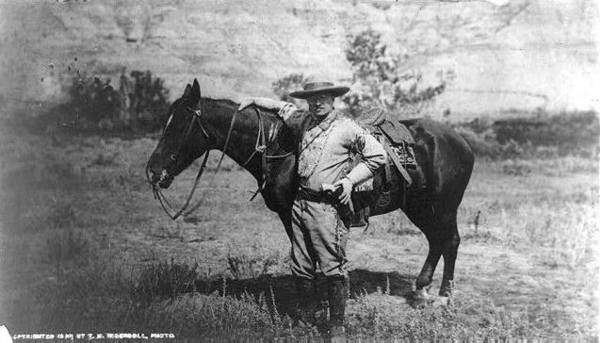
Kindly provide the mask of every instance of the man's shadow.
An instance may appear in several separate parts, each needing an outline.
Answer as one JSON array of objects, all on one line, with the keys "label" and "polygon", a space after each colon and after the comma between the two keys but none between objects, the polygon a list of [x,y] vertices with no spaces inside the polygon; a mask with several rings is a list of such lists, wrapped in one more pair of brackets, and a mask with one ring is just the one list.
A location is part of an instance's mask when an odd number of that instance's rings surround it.
[{"label": "man's shadow", "polygon": [[[195,280],[195,291],[207,294],[217,293],[222,296],[224,291],[227,295],[239,298],[243,295],[251,295],[257,299],[261,298],[269,300],[265,302],[271,309],[275,306],[278,314],[286,314],[293,318],[295,299],[295,284],[294,277],[290,275],[264,276],[248,279],[227,279]],[[356,298],[362,294],[382,293],[405,298],[409,303],[412,299],[414,276],[404,275],[394,272],[376,272],[359,269],[349,271],[350,281],[350,298]],[[327,302],[327,285],[325,277],[319,276],[316,282],[318,291],[315,298],[322,303]]]}]

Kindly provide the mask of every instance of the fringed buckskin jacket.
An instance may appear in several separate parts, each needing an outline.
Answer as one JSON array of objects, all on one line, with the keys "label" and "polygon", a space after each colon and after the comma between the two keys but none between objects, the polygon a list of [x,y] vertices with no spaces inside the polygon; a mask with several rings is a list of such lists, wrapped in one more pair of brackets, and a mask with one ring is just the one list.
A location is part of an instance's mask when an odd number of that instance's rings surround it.
[{"label": "fringed buckskin jacket", "polygon": [[322,184],[332,184],[344,177],[348,178],[354,186],[354,191],[365,191],[372,190],[372,177],[375,171],[385,163],[387,159],[385,150],[377,140],[353,120],[334,110],[320,123],[309,114],[301,111],[293,104],[289,103],[280,110],[279,114],[286,124],[298,135],[299,149],[298,172],[302,186],[315,190],[320,190]]}]

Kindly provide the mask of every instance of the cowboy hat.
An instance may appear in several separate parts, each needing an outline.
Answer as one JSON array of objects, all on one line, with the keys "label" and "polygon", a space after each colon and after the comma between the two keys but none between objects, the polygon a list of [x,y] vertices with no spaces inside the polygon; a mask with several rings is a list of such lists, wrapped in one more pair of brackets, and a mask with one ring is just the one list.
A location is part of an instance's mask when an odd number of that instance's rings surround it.
[{"label": "cowboy hat", "polygon": [[336,86],[331,82],[319,77],[309,77],[304,85],[303,90],[296,91],[289,94],[289,96],[296,98],[302,99],[306,99],[314,95],[319,94],[330,94],[334,97],[341,96],[349,91],[349,87],[341,86]]}]

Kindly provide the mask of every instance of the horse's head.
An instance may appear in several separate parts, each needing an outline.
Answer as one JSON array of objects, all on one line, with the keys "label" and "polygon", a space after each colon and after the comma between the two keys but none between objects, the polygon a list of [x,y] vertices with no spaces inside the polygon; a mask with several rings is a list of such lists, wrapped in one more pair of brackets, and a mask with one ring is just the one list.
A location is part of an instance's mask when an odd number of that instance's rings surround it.
[{"label": "horse's head", "polygon": [[200,104],[201,96],[199,82],[195,79],[193,85],[188,84],[185,89],[184,94],[169,107],[169,119],[165,127],[161,138],[147,165],[147,177],[153,187],[168,188],[175,177],[188,167],[193,161],[201,156],[209,149],[209,136],[202,123],[202,110]]}]

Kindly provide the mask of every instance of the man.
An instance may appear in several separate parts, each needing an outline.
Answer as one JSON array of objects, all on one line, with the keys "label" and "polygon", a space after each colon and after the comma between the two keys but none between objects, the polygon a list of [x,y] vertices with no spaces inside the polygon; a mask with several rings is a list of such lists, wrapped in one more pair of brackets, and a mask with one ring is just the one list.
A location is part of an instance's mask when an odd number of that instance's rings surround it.
[{"label": "man", "polygon": [[[315,78],[308,78],[303,90],[292,92],[290,96],[306,100],[310,108],[307,114],[298,110],[294,104],[262,98],[252,98],[244,100],[240,106],[240,110],[252,104],[265,108],[276,110],[286,123],[302,139],[299,146],[298,169],[300,184],[299,192],[293,206],[292,219],[293,232],[291,257],[292,261],[292,272],[296,279],[297,297],[297,314],[301,322],[311,322],[315,314],[314,301],[314,285],[318,266],[327,279],[330,316],[330,336],[337,337],[345,335],[343,323],[348,291],[348,278],[346,250],[350,221],[347,210],[351,205],[351,193],[354,187],[372,178],[374,171],[385,163],[386,157],[384,149],[379,142],[352,120],[334,109],[334,99],[348,92],[348,87],[334,86],[333,83]],[[359,156],[359,163],[350,163],[352,156]],[[330,191],[336,189],[337,199]]]}]

